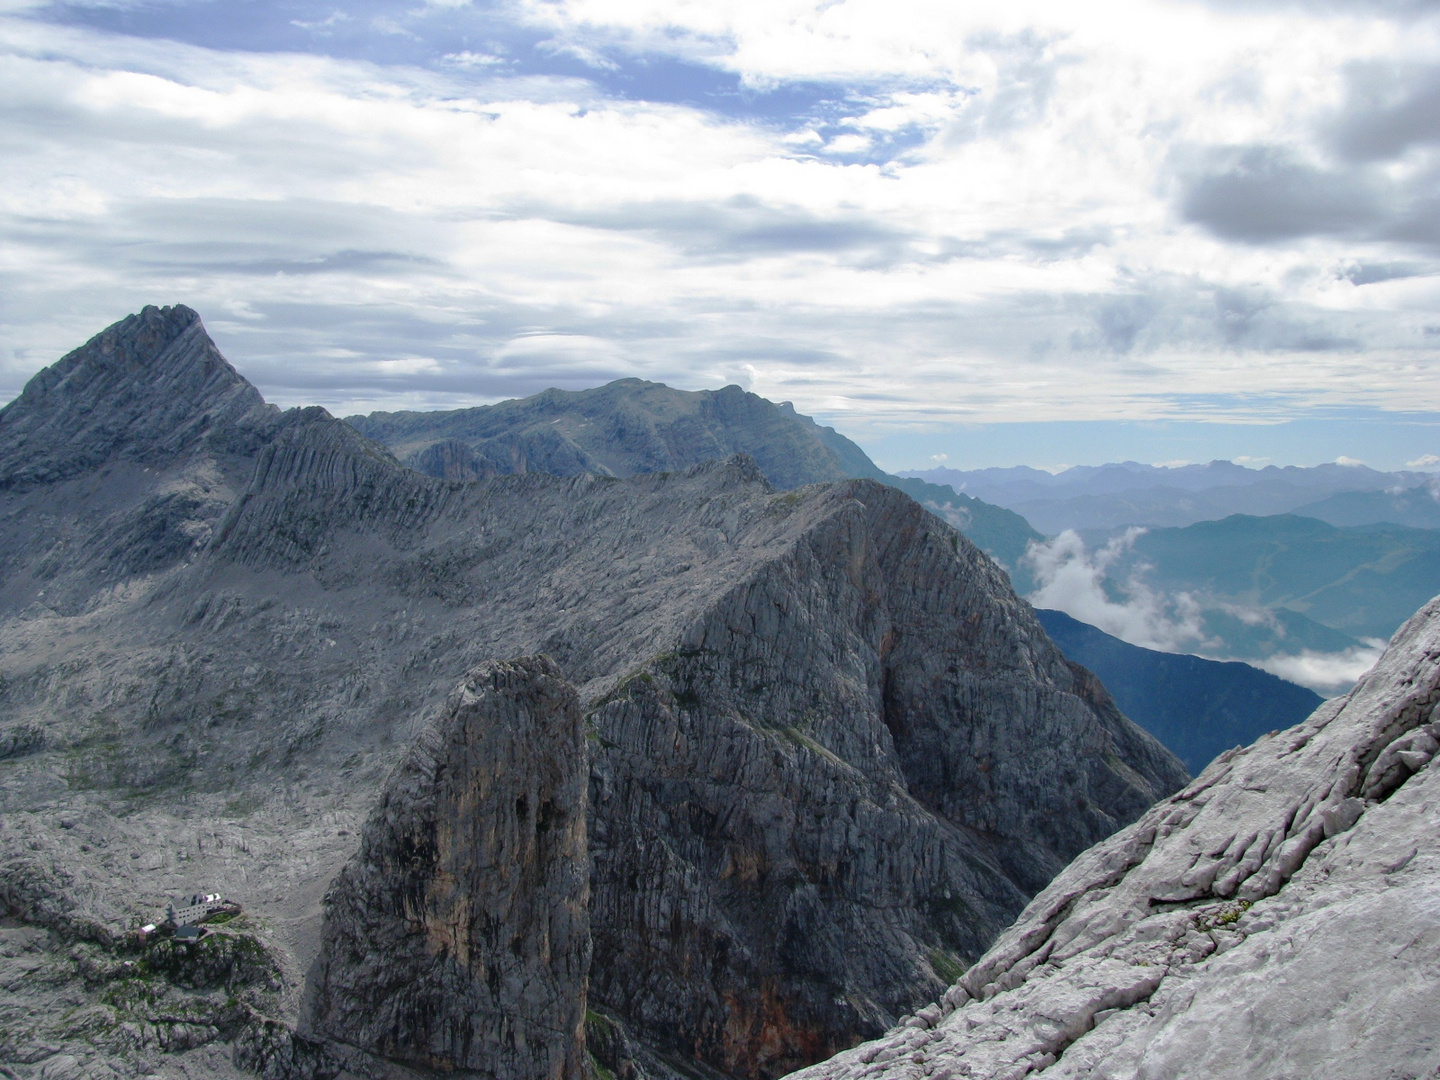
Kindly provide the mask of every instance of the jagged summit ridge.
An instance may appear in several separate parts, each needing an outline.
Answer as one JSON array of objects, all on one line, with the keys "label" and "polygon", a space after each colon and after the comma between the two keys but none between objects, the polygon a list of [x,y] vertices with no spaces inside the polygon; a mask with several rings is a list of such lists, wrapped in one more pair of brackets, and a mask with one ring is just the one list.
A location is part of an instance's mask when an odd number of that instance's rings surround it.
[{"label": "jagged summit ridge", "polygon": [[1440,601],[1437,597],[1401,628],[1374,669],[1347,695],[1324,704],[1304,723],[1220,758],[1187,788],[1152,808],[1138,822],[1086,852],[1041,892],[991,950],[940,1000],[885,1037],[795,1075],[806,1080],[916,1080],[925,1075],[1133,1080],[1189,1076],[1259,1080],[1299,1077],[1422,1077],[1440,1070],[1440,1035],[1433,1020],[1440,1003],[1440,776],[1432,763],[1440,746]]},{"label": "jagged summit ridge", "polygon": [[222,357],[193,309],[178,305],[164,308],[151,306],[118,322],[31,379],[20,396],[0,410],[0,488],[23,488],[64,480],[119,455],[149,465],[162,465],[198,444],[207,435],[220,430],[232,441],[252,416],[266,412],[262,396]]}]

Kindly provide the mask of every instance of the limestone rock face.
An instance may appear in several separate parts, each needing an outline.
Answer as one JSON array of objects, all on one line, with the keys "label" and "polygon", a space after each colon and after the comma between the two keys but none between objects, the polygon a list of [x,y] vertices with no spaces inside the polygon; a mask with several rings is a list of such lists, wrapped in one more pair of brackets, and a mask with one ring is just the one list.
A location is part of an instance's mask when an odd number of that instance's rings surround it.
[{"label": "limestone rock face", "polygon": [[[143,318],[119,335],[113,353],[141,357],[112,394],[19,398],[3,415],[19,431],[54,404],[45,432],[82,431],[114,401],[140,403],[148,392],[187,436],[156,457],[121,439],[97,464],[72,473],[63,439],[52,461],[30,446],[35,486],[0,488],[0,855],[3,865],[42,866],[63,888],[74,915],[118,928],[170,894],[222,890],[267,921],[291,967],[283,1021],[299,1016],[295,988],[318,954],[322,895],[355,854],[355,835],[396,765],[466,672],[497,657],[552,655],[576,689],[590,729],[593,968],[590,1005],[617,1025],[607,1047],[648,1047],[647,1076],[704,1068],[760,1080],[812,1062],[885,1030],[898,1016],[940,993],[1071,858],[1186,781],[1181,764],[1119,714],[1095,679],[1065,662],[998,568],[953,529],[895,489],[861,479],[777,491],[749,457],[624,478],[530,472],[469,481],[424,476],[321,409],[244,411],[223,423],[198,391],[176,412],[177,388],[211,385],[155,362]],[[430,1029],[366,1031],[337,997],[336,1030],[393,1054],[463,1053],[463,1040]],[[21,1054],[77,1043],[43,1032]],[[112,415],[105,430],[159,431]],[[209,346],[187,354],[205,371]]]},{"label": "limestone rock face", "polygon": [[387,1058],[448,1073],[508,1080],[577,1080],[581,1076],[586,989],[590,957],[586,844],[586,748],[578,697],[552,661],[542,657],[481,665],[464,677],[439,720],[424,731],[391,778],[362,834],[360,849],[327,893],[321,954],[311,977],[309,1026],[313,1035],[340,1041]]},{"label": "limestone rock face", "polygon": [[688,1050],[716,1068],[746,1076],[775,1076],[792,1063],[834,1052],[920,1003],[919,986],[936,993],[1008,923],[1024,901],[1075,854],[1184,780],[1177,762],[1090,690],[1035,628],[1029,608],[1010,597],[995,566],[908,499],[877,483],[840,484],[808,510],[786,547],[702,611],[674,642],[591,713],[600,741],[592,799],[596,957],[593,997],[672,1051]]},{"label": "limestone rock face", "polygon": [[1437,598],[1401,628],[1374,669],[1348,695],[1328,702],[1300,725],[1223,756],[1183,791],[1158,804],[1134,824],[1086,852],[1041,892],[986,956],[937,1002],[885,1036],[795,1075],[805,1080],[916,1079],[927,1077],[1163,1078],[1422,1077],[1440,1068],[1440,818],[1440,783],[1432,760],[1440,746],[1440,605]]}]

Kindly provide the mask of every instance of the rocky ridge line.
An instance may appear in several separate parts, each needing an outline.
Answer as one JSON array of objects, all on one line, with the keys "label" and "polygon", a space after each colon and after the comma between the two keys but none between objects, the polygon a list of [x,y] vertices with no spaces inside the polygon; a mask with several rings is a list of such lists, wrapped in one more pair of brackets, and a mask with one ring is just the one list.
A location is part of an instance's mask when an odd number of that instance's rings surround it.
[{"label": "rocky ridge line", "polygon": [[624,379],[579,392],[552,390],[495,405],[447,411],[380,413],[345,418],[360,433],[389,447],[404,463],[428,475],[449,480],[473,480],[513,474],[631,476],[678,470],[740,454],[752,457],[768,481],[784,491],[814,483],[870,478],[898,488],[959,529],[993,557],[1014,568],[1030,541],[1042,539],[1020,516],[925,481],[886,474],[853,441],[797,412],[789,402],[776,404],[733,385],[718,390],[684,391],[637,379]]}]

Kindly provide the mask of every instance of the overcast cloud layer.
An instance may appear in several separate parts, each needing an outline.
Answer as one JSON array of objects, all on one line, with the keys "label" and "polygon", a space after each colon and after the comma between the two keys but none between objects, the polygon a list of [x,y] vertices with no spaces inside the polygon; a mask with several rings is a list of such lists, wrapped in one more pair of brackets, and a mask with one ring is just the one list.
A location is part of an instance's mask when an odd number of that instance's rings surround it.
[{"label": "overcast cloud layer", "polygon": [[196,306],[228,355],[272,400],[350,410],[466,404],[633,375],[691,388],[735,382],[828,419],[865,443],[940,447],[962,425],[1094,420],[1166,423],[1404,419],[1432,443],[1440,406],[1440,20],[1435,3],[1016,2],[964,5],[945,0],[518,0],[508,3],[275,0],[42,4],[0,0],[0,399],[105,324],[148,302]]}]

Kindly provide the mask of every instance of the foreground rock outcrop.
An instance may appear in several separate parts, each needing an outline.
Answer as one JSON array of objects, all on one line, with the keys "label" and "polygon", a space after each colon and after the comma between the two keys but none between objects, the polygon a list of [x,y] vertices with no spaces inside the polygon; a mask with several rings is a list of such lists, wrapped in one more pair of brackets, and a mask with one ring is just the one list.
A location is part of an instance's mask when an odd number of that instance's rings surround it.
[{"label": "foreground rock outcrop", "polygon": [[1085,853],[1043,891],[989,952],[942,998],[881,1039],[795,1075],[804,1080],[919,1080],[923,1077],[1169,1078],[1434,1077],[1440,1065],[1440,783],[1432,759],[1440,745],[1440,602],[1437,598],[1400,629],[1376,667],[1347,695],[1324,704],[1303,724],[1221,757],[1184,791],[1156,805],[1133,825]]},{"label": "foreground rock outcrop", "polygon": [[328,893],[321,950],[309,986],[309,1034],[424,1068],[499,1080],[577,1080],[582,1074],[586,989],[590,957],[585,797],[588,771],[584,729],[577,697],[553,662],[542,657],[481,665],[467,675],[438,721],[424,731],[393,776],[362,834],[360,851],[339,875]]}]

